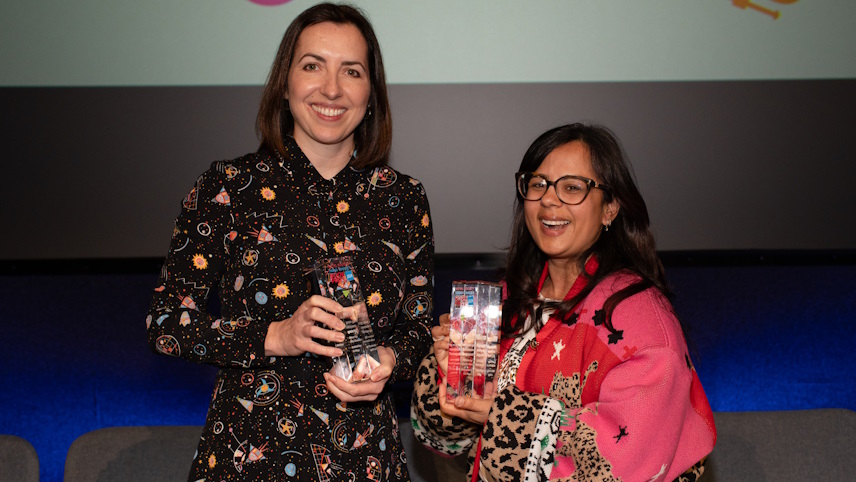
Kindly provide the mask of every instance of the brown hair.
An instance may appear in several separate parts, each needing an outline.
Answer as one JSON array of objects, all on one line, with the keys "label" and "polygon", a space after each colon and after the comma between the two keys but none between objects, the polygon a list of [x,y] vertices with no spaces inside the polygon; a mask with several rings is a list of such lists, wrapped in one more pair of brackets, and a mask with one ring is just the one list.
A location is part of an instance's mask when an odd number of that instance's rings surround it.
[{"label": "brown hair", "polygon": [[283,154],[285,150],[283,137],[292,133],[294,126],[294,120],[287,106],[286,96],[288,76],[299,36],[308,27],[325,22],[354,25],[360,31],[368,46],[368,65],[371,88],[367,116],[357,127],[354,133],[357,155],[350,165],[356,168],[372,167],[387,164],[392,140],[392,124],[380,47],[371,24],[360,10],[353,6],[323,3],[303,11],[289,26],[284,35],[273,63],[264,89],[256,122],[256,131],[261,141],[261,147]]}]

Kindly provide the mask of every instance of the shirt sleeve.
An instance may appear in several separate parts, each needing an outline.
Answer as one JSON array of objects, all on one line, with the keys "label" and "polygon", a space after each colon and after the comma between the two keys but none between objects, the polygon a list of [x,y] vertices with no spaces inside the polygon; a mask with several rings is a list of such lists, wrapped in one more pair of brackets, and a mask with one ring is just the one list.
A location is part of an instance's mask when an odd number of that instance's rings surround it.
[{"label": "shirt sleeve", "polygon": [[424,445],[439,453],[450,456],[454,456],[462,454],[469,450],[478,440],[480,427],[457,417],[449,417],[440,412],[437,363],[432,349],[421,363],[418,368],[411,401],[411,420],[414,436]]},{"label": "shirt sleeve", "polygon": [[417,368],[431,346],[430,328],[433,322],[433,273],[434,243],[432,222],[428,200],[423,187],[417,180],[406,181],[405,205],[409,206],[404,224],[406,228],[402,245],[402,254],[405,264],[404,295],[396,317],[395,326],[391,335],[380,344],[390,348],[396,353],[396,364],[390,377],[390,383],[414,379]]},{"label": "shirt sleeve", "polygon": [[673,480],[696,463],[676,460],[678,444],[684,442],[685,422],[692,413],[689,394],[692,375],[681,355],[669,347],[651,347],[638,352],[612,369],[604,378],[598,401],[578,408],[567,407],[562,401],[547,395],[524,392],[512,384],[498,394],[484,430],[480,467],[497,481],[511,474],[524,473],[525,480],[547,480],[573,477],[582,480]]},{"label": "shirt sleeve", "polygon": [[197,179],[196,184],[183,201],[181,211],[176,220],[170,247],[155,290],[146,321],[149,346],[157,353],[184,358],[199,363],[205,363],[223,367],[265,364],[264,343],[269,321],[245,319],[223,320],[211,314],[208,306],[212,293],[219,288],[229,253],[229,243],[233,233],[229,182],[223,172],[223,163],[214,163],[210,169]]}]

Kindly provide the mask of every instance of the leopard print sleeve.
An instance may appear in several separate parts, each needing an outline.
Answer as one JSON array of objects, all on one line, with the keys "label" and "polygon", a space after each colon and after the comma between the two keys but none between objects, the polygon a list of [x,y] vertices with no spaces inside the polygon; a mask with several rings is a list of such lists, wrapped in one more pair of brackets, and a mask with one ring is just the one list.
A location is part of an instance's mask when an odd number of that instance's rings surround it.
[{"label": "leopard print sleeve", "polygon": [[564,407],[559,401],[545,395],[529,393],[521,390],[511,383],[498,393],[483,432],[479,467],[482,479],[493,480],[548,480],[553,466],[557,435],[560,431]]},{"label": "leopard print sleeve", "polygon": [[423,360],[417,371],[411,402],[411,421],[415,437],[426,446],[440,453],[452,456],[459,455],[469,450],[478,439],[479,435],[479,427],[457,417],[449,417],[441,414],[439,400],[439,392],[437,384],[437,376],[436,359],[432,350]]}]

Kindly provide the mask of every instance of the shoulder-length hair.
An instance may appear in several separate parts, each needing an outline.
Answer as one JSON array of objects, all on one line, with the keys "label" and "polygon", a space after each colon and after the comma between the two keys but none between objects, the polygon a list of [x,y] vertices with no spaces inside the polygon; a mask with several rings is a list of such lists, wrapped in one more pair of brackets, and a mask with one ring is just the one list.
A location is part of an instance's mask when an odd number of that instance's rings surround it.
[{"label": "shoulder-length hair", "polygon": [[[663,267],[657,254],[646,205],[634,181],[630,165],[616,136],[605,126],[577,123],[557,127],[546,132],[535,140],[525,154],[518,171],[535,171],[552,151],[563,145],[577,141],[586,145],[597,181],[608,186],[603,192],[603,204],[617,200],[620,206],[619,212],[607,231],[603,231],[589,251],[580,257],[580,276],[590,276],[589,282],[583,292],[569,300],[554,304],[557,315],[566,320],[575,305],[585,298],[598,283],[609,275],[622,270],[628,270],[640,276],[638,281],[610,296],[605,303],[607,323],[611,324],[611,315],[616,305],[625,299],[652,286],[669,296]],[[522,197],[518,192],[515,204],[511,244],[507,256],[506,281],[509,295],[503,306],[503,332],[506,337],[520,335],[523,320],[528,316],[534,317],[532,327],[538,329],[541,316],[535,316],[535,308],[538,304],[538,283],[548,257],[537,247],[526,225]],[[597,256],[598,266],[594,274],[588,275],[582,267],[590,254]]]},{"label": "shoulder-length hair", "polygon": [[283,137],[293,132],[294,120],[285,100],[288,81],[288,76],[299,36],[306,28],[324,22],[353,25],[360,31],[368,46],[368,66],[371,89],[368,114],[355,130],[355,140],[357,155],[350,165],[356,168],[372,167],[387,164],[392,141],[392,125],[383,64],[380,47],[371,24],[360,10],[350,5],[322,3],[303,11],[289,26],[284,35],[273,63],[264,89],[256,122],[256,131],[264,148],[283,154],[285,150]]}]

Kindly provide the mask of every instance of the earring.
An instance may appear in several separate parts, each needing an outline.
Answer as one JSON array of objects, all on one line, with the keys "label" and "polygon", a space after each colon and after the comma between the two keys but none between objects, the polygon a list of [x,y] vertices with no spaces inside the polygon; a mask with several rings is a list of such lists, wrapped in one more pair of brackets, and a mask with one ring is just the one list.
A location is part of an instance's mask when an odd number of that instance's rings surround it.
[{"label": "earring", "polygon": [[604,231],[607,232],[608,232],[610,225],[611,227],[612,220],[608,220],[606,224],[604,224]]},{"label": "earring", "polygon": [[367,112],[366,113],[364,117],[364,119],[368,119],[372,114],[371,106],[368,106]]}]

